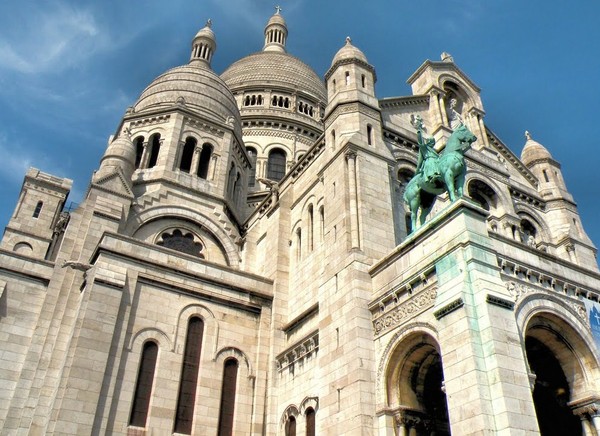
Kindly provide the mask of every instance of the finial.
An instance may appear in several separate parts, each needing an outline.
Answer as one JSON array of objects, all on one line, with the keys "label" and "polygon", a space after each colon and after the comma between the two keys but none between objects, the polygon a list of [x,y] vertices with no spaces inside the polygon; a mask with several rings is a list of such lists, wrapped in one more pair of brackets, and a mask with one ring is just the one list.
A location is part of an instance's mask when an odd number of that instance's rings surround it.
[{"label": "finial", "polygon": [[212,26],[212,20],[209,18],[206,23],[206,27],[211,28]]},{"label": "finial", "polygon": [[527,140],[532,140],[532,139],[531,135],[529,131],[525,131],[525,136]]},{"label": "finial", "polygon": [[347,45],[350,45],[352,41],[350,37],[351,36],[347,36],[345,40]]},{"label": "finial", "polygon": [[453,56],[450,54],[446,52],[443,52],[441,55],[441,60],[444,62],[454,62]]},{"label": "finial", "polygon": [[274,14],[279,15],[282,10],[282,8],[278,5],[276,5],[275,8],[276,9],[276,13]]}]

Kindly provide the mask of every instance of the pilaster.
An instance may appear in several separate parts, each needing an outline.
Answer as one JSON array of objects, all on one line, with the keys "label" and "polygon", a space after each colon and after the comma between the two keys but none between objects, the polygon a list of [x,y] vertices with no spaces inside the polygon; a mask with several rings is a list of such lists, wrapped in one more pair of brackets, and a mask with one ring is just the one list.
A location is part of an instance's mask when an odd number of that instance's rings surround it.
[{"label": "pilaster", "polygon": [[434,262],[438,281],[438,292],[433,314],[437,321],[451,428],[454,434],[469,435],[492,433],[497,434],[512,434],[516,431],[527,432],[538,432],[526,363],[513,313],[513,303],[501,281],[497,264],[497,258],[487,233],[485,211],[462,199],[450,207],[437,232],[442,235],[430,249],[445,253]]}]

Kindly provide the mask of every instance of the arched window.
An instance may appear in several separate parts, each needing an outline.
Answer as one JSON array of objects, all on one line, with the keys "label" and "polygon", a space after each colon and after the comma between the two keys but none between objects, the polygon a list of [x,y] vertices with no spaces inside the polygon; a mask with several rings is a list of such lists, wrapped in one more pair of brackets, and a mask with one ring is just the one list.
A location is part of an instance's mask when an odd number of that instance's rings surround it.
[{"label": "arched window", "polygon": [[345,77],[346,85],[349,85],[350,83],[350,74],[347,70],[345,73]]},{"label": "arched window", "polygon": [[314,216],[312,203],[308,208],[308,224],[307,222],[308,228],[308,250],[311,251],[314,249],[314,236],[313,221]]},{"label": "arched window", "polygon": [[278,148],[274,148],[276,149],[271,150],[269,154],[267,168],[267,178],[276,181],[280,181],[284,177],[286,170],[286,155],[284,151]]},{"label": "arched window", "polygon": [[209,166],[212,152],[212,145],[205,143],[202,148],[200,155],[197,172],[198,177],[203,179],[207,179],[208,175]]},{"label": "arched window", "polygon": [[296,246],[296,255],[297,261],[301,261],[302,247],[302,232],[300,227],[296,231],[296,237],[297,241]]},{"label": "arched window", "polygon": [[237,377],[238,369],[239,365],[237,360],[233,358],[228,358],[224,363],[223,377],[221,393],[221,400],[219,417],[218,434],[220,436],[230,436],[233,434],[233,430]]},{"label": "arched window", "polygon": [[296,436],[296,420],[294,416],[289,416],[286,422],[285,427],[285,435],[288,436]]},{"label": "arched window", "polygon": [[232,161],[231,164],[228,175],[228,183],[227,187],[230,199],[231,198],[233,198],[234,190],[235,177],[236,173],[235,169],[235,165]]},{"label": "arched window", "polygon": [[372,134],[372,127],[369,123],[367,126],[367,137],[368,145],[372,145],[373,141]]},{"label": "arched window", "polygon": [[134,144],[136,151],[135,165],[135,169],[137,169],[140,167],[143,154],[144,146],[143,148],[144,137],[140,136],[136,138],[135,137]]},{"label": "arched window", "polygon": [[336,134],[335,130],[332,130],[331,133],[332,144],[333,148],[335,148]]},{"label": "arched window", "polygon": [[488,211],[492,210],[496,207],[497,201],[497,196],[494,190],[489,186],[485,183],[476,179],[474,179],[469,182],[467,192],[468,190],[468,195],[473,201],[477,203],[483,208]]},{"label": "arched window", "polygon": [[307,408],[305,413],[306,423],[306,436],[315,436],[315,411],[312,407],[308,407],[310,408]]},{"label": "arched window", "polygon": [[523,218],[520,223],[520,234],[522,242],[527,244],[531,246],[535,246],[537,242],[537,232],[536,228],[532,223],[532,222],[527,219]]},{"label": "arched window", "polygon": [[250,97],[249,95],[245,97],[245,100],[244,105],[246,106],[250,105]]},{"label": "arched window", "polygon": [[234,204],[238,205],[240,200],[241,194],[241,174],[237,171],[235,178],[235,180],[232,195],[232,199],[234,203]]},{"label": "arched window", "polygon": [[158,347],[155,342],[149,341],[144,344],[141,357],[137,378],[133,403],[130,416],[129,425],[137,427],[145,427],[147,421],[157,358],[158,352]]},{"label": "arched window", "polygon": [[148,162],[148,168],[152,168],[156,165],[158,158],[161,144],[160,143],[160,134],[156,134],[151,137],[149,142],[150,152],[150,156]]},{"label": "arched window", "polygon": [[184,352],[178,396],[174,429],[174,433],[191,434],[194,412],[197,383],[199,371],[204,324],[201,318],[197,317],[191,317],[188,323],[187,333]]},{"label": "arched window", "polygon": [[43,201],[38,201],[38,203],[37,203],[33,213],[33,218],[38,218],[40,214],[43,207]]},{"label": "arched window", "polygon": [[179,168],[181,170],[189,173],[190,171],[193,157],[195,148],[197,143],[193,137],[187,137],[182,151],[181,158]]},{"label": "arched window", "polygon": [[319,217],[320,223],[319,227],[320,231],[320,241],[323,242],[324,240],[325,219],[324,214],[324,208],[322,205],[319,209]]},{"label": "arched window", "polygon": [[366,85],[366,77],[363,73],[361,76],[361,84],[364,89]]},{"label": "arched window", "polygon": [[13,251],[17,253],[24,254],[32,254],[33,252],[33,248],[29,243],[25,242],[19,242],[13,247]]},{"label": "arched window", "polygon": [[248,176],[248,185],[249,187],[253,187],[255,186],[256,178],[256,168],[257,154],[256,150],[252,147],[247,147],[247,151],[249,158],[251,166]]}]

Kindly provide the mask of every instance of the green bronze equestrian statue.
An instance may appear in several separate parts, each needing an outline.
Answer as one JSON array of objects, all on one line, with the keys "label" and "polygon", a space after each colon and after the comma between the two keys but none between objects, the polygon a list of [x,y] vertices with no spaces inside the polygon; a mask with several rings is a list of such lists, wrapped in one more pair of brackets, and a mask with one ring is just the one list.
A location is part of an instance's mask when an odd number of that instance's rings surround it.
[{"label": "green bronze equestrian statue", "polygon": [[452,202],[463,196],[463,189],[466,172],[464,153],[468,150],[477,138],[462,122],[450,136],[442,153],[438,155],[434,148],[435,138],[425,138],[423,134],[423,122],[420,116],[416,116],[413,124],[417,129],[417,136],[419,151],[416,173],[407,185],[404,194],[404,200],[409,206],[411,217],[411,233],[416,229],[417,217],[419,213],[419,224],[423,224],[434,203],[436,196],[447,191]]}]

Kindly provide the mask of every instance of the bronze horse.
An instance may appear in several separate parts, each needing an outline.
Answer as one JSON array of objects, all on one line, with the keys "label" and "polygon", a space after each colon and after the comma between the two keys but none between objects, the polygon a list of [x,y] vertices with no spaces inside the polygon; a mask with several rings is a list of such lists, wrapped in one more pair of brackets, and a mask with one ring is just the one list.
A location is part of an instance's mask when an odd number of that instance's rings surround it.
[{"label": "bronze horse", "polygon": [[436,158],[437,174],[434,178],[427,180],[422,171],[417,172],[407,185],[403,196],[404,200],[409,206],[411,217],[411,233],[416,229],[417,217],[420,208],[419,222],[421,226],[433,206],[436,196],[447,191],[452,202],[463,196],[463,189],[466,171],[464,154],[478,138],[462,123],[450,136],[442,153]]}]

